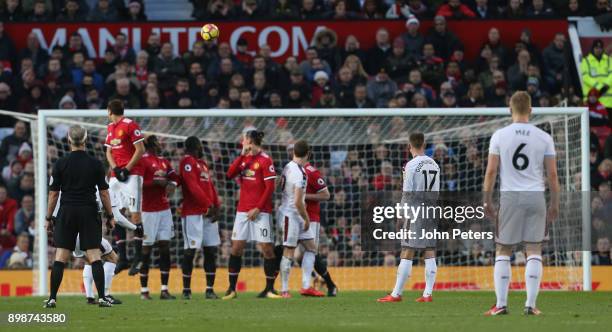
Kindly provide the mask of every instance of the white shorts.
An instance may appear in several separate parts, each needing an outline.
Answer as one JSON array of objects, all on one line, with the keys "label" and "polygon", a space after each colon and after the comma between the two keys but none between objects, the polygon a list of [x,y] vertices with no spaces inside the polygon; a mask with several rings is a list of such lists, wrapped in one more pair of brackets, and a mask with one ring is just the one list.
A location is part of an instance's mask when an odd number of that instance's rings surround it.
[{"label": "white shorts", "polygon": [[315,228],[317,227],[312,227],[312,222],[309,227],[308,230],[304,230],[304,220],[296,213],[290,213],[286,214],[283,214],[283,246],[290,247],[297,247],[298,242],[302,240],[315,240]]},{"label": "white shorts", "polygon": [[211,222],[211,220],[200,215],[190,215],[182,218],[183,237],[185,249],[197,249],[203,247],[219,246],[221,242],[219,233],[218,222]]},{"label": "white shorts", "polygon": [[546,238],[546,200],[543,192],[502,192],[500,198],[500,205],[497,224],[496,235],[496,243],[504,245],[514,245],[522,243],[538,243],[543,242]]},{"label": "white shorts", "polygon": [[269,213],[260,213],[256,219],[252,221],[247,219],[247,212],[237,212],[235,219],[231,239],[233,240],[264,243],[273,243],[272,225]]},{"label": "white shorts", "polygon": [[[104,238],[102,238],[100,246],[101,254],[101,256],[105,256],[109,254],[113,251],[113,249],[109,241]],[[75,245],[75,249],[72,253],[74,257],[79,258],[84,257],[86,253],[80,249],[80,245],[79,236],[77,235],[76,243]]]},{"label": "white shorts", "polygon": [[115,195],[119,195],[120,200],[122,203],[121,207],[128,208],[130,212],[134,213],[141,212],[142,208],[142,192],[143,178],[139,175],[129,175],[127,182],[119,182],[116,177],[111,177],[109,181],[109,189]]},{"label": "white shorts", "polygon": [[145,246],[152,246],[157,241],[169,241],[174,235],[172,214],[170,209],[153,212],[142,212],[142,221],[144,233],[143,244]]}]

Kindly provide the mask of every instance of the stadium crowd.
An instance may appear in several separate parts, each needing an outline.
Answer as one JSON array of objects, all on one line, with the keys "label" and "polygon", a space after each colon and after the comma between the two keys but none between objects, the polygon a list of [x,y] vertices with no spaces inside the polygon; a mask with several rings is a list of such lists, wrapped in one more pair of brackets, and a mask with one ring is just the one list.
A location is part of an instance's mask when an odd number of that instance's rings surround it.
[{"label": "stadium crowd", "polygon": [[[384,27],[375,32],[376,46],[364,50],[356,37],[350,36],[340,45],[334,30],[320,30],[302,60],[290,56],[281,64],[270,57],[270,48],[263,44],[255,56],[247,54],[247,40],[239,40],[234,54],[229,44],[198,41],[184,54],[174,54],[172,44],[161,41],[159,35],[151,35],[142,51],[136,53],[122,33],[116,35],[113,47],[108,47],[102,60],[90,59],[79,34],[69,36],[67,43],[49,50],[43,49],[34,34],[27,37],[27,48],[18,50],[4,30],[4,24],[22,21],[89,21],[146,20],[142,1],[102,0],[98,1],[78,0],[0,0],[0,109],[31,114],[46,108],[71,109],[101,109],[111,99],[122,99],[128,108],[158,109],[163,108],[360,108],[491,107],[506,106],[510,94],[517,90],[528,90],[535,106],[555,106],[563,101],[568,105],[589,105],[592,120],[591,175],[592,189],[601,193],[593,198],[593,227],[602,234],[610,234],[612,162],[612,141],[609,118],[610,106],[604,98],[609,89],[595,81],[587,90],[576,83],[565,34],[561,30],[545,49],[538,49],[531,40],[531,31],[523,29],[519,40],[509,42],[495,27],[489,30],[477,58],[465,59],[462,41],[447,27],[447,20],[477,18],[519,19],[591,15],[611,11],[608,0],[597,0],[590,9],[575,0],[443,1],[401,0],[396,1],[358,0],[318,1],[194,0],[194,18],[205,19],[399,19],[406,20],[406,32],[392,37]],[[374,145],[367,151],[349,151],[342,162],[342,174],[328,173],[333,198],[323,208],[330,213],[324,216],[329,265],[395,265],[392,255],[368,257],[359,244],[360,228],[354,204],[359,193],[366,189],[381,190],[394,185],[393,173],[396,163],[390,162],[388,145]],[[0,160],[2,171],[0,186],[0,267],[30,267],[35,223],[33,207],[34,183],[31,137],[26,123],[1,116],[0,127],[8,127],[1,131]],[[481,182],[485,159],[470,146],[454,146],[465,150],[464,170],[458,168],[459,163],[444,163],[444,189],[449,190],[475,186],[464,181]],[[491,250],[476,243],[441,256],[454,258],[445,264],[491,264]],[[610,264],[610,239],[595,232],[593,241],[597,248],[594,264]],[[594,42],[591,52],[598,61],[609,55]],[[431,142],[430,153],[449,148],[447,142]],[[422,19],[433,19],[434,26],[428,31],[419,28]],[[226,259],[229,241],[226,233],[221,259]],[[363,165],[364,152],[372,156],[373,164]]]}]

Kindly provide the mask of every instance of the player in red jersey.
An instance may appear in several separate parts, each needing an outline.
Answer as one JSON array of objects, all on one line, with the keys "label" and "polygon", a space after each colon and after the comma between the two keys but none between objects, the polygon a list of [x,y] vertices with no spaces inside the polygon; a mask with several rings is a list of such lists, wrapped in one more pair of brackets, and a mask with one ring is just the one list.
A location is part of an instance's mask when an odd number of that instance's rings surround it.
[{"label": "player in red jersey", "polygon": [[183,200],[181,212],[184,244],[184,255],[182,264],[183,280],[183,299],[191,299],[191,291],[190,287],[194,256],[198,248],[203,248],[204,262],[204,267],[206,278],[206,289],[205,298],[210,299],[219,299],[213,290],[216,270],[217,249],[220,244],[219,230],[217,221],[220,204],[213,180],[208,165],[203,159],[203,147],[199,138],[192,136],[185,140],[185,155],[180,164],[180,171]]},{"label": "player in red jersey", "polygon": [[266,288],[260,293],[258,297],[281,298],[273,290],[275,275],[275,257],[274,253],[271,216],[272,208],[272,196],[275,189],[276,174],[273,162],[270,156],[263,152],[261,147],[264,133],[256,130],[250,130],[245,133],[242,140],[242,152],[231,165],[226,176],[231,179],[237,178],[240,185],[240,196],[232,233],[232,248],[228,266],[229,282],[229,287],[223,299],[232,299],[237,296],[236,286],[242,263],[242,255],[247,242],[256,241],[264,257],[264,270],[266,278]]},{"label": "player in red jersey", "polygon": [[144,142],[146,151],[140,162],[143,168],[143,189],[142,222],[144,233],[142,245],[142,263],[140,267],[141,296],[142,300],[151,300],[148,285],[148,277],[152,246],[157,243],[159,250],[159,265],[161,277],[161,289],[160,300],[175,299],[168,291],[168,282],[170,270],[170,256],[169,243],[174,234],[172,214],[167,194],[174,191],[180,179],[168,160],[160,156],[162,148],[156,135],[149,135]]},{"label": "player in red jersey", "polygon": [[[132,221],[137,227],[134,233],[135,237],[135,255],[133,265],[130,271],[130,275],[135,275],[138,271],[138,264],[141,259],[142,235],[141,215],[143,172],[140,160],[145,151],[144,142],[144,137],[137,123],[130,119],[124,117],[124,106],[120,100],[111,100],[108,105],[108,115],[111,122],[107,128],[107,135],[105,143],[106,148],[106,156],[112,171],[109,183],[109,190],[120,194],[127,199]],[[125,241],[121,241],[118,249],[120,257],[115,273],[119,272],[128,266],[125,245]]]},{"label": "player in red jersey", "polygon": [[[320,202],[330,200],[330,194],[326,183],[319,170],[307,161],[304,168],[307,176],[307,182],[305,199],[306,203],[306,208],[310,221],[310,228],[312,228],[315,235],[314,239],[316,248],[318,249],[320,241],[321,224],[321,211]],[[324,279],[328,290],[327,295],[333,297],[337,295],[337,288],[331,277],[327,269],[327,263],[317,254],[315,258],[315,263],[314,268],[316,273]]]}]

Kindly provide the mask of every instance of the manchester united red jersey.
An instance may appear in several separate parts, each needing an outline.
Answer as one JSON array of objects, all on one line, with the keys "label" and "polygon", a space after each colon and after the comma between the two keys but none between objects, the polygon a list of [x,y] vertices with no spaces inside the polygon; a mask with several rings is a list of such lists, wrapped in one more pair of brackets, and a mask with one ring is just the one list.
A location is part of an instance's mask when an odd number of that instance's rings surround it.
[{"label": "manchester united red jersey", "polygon": [[[275,169],[271,157],[263,152],[254,155],[240,156],[233,162],[228,171],[227,176],[231,178],[237,177],[240,185],[240,197],[237,208],[237,212],[247,212],[254,208],[259,208],[261,212],[271,213],[272,209],[272,197],[276,175]],[[269,186],[267,191],[266,183]],[[272,190],[269,189],[271,185]]]},{"label": "manchester united red jersey", "polygon": [[[111,148],[111,153],[114,160],[118,167],[125,167],[131,159],[135,151],[135,144],[144,140],[144,137],[137,123],[130,119],[123,117],[116,123],[110,123],[107,127],[107,135],[105,143],[105,146]],[[130,173],[143,176],[143,169],[139,161],[133,168]]]},{"label": "manchester united red jersey", "polygon": [[[309,163],[307,163],[304,168],[307,176],[307,181],[306,194],[314,194],[319,192],[327,188],[326,182],[322,177],[319,170],[313,166]],[[306,208],[309,218],[311,222],[320,222],[320,201],[310,200],[306,199]]]},{"label": "manchester united red jersey", "polygon": [[166,179],[173,182],[177,185],[179,181],[178,176],[168,160],[162,157],[157,156],[153,154],[145,153],[140,162],[143,169],[143,196],[142,211],[147,212],[153,212],[162,211],[170,208],[169,202],[167,197],[166,188],[155,184],[153,181],[157,179]]},{"label": "manchester united red jersey", "polygon": [[182,209],[181,214],[183,217],[189,215],[200,215],[206,213],[210,206],[220,207],[218,197],[212,177],[208,166],[205,161],[190,155],[185,155],[180,164],[180,174],[183,197]]}]

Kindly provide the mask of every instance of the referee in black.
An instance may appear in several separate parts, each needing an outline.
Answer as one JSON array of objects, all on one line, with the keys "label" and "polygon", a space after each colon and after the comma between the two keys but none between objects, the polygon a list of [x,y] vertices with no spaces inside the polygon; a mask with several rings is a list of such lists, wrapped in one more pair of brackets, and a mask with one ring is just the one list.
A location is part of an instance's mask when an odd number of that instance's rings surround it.
[{"label": "referee in black", "polygon": [[[104,274],[100,248],[102,236],[102,222],[98,212],[96,197],[96,186],[107,216],[108,227],[113,228],[115,222],[112,218],[112,209],[103,164],[86,153],[85,149],[87,138],[87,132],[83,127],[76,125],[69,128],[68,139],[72,152],[57,161],[53,167],[50,183],[46,227],[48,233],[52,232],[56,248],[55,260],[53,264],[50,283],[50,296],[43,307],[48,308],[55,308],[57,295],[62,280],[64,268],[71,256],[71,252],[75,249],[76,237],[80,234],[80,249],[85,251],[89,262],[91,262],[93,276],[99,296],[98,303],[100,307],[111,307],[111,302],[105,298]],[[61,192],[61,202],[56,220],[52,218]]]}]

